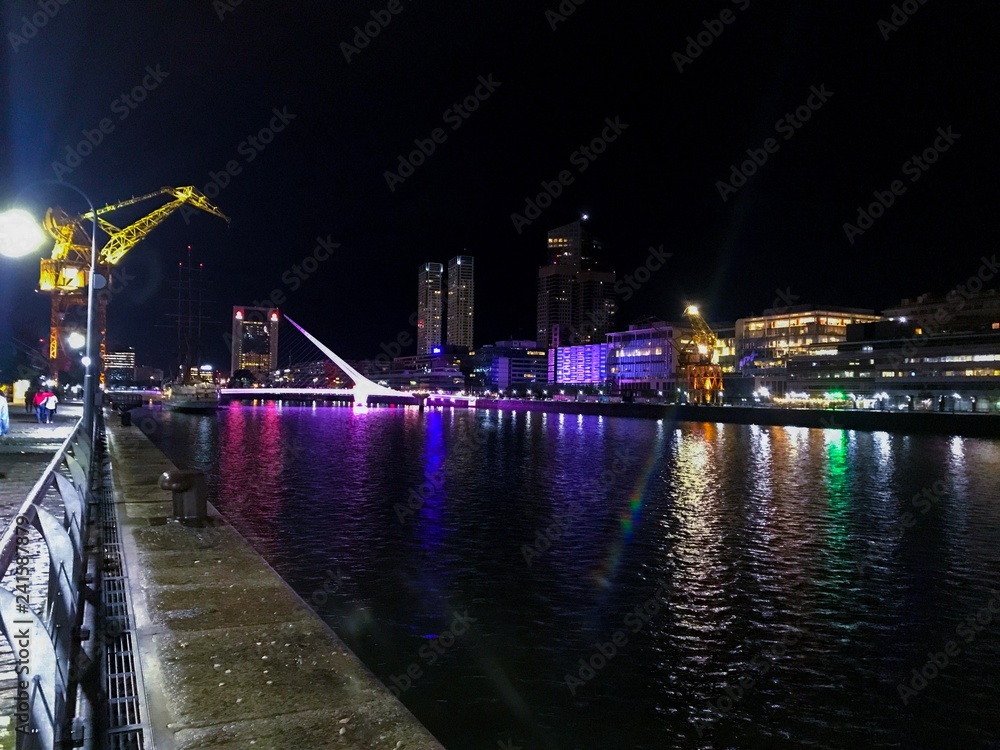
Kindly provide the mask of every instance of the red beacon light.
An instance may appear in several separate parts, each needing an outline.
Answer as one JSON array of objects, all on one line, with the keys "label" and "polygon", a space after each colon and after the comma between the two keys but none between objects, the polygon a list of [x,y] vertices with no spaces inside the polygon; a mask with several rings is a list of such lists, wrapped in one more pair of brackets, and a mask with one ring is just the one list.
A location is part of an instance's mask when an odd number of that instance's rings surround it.
[{"label": "red beacon light", "polygon": [[271,314],[270,319],[273,322],[277,322],[279,319],[278,313],[274,310]]},{"label": "red beacon light", "polygon": [[244,316],[242,310],[237,310],[235,313],[235,318],[238,320],[242,320]]}]

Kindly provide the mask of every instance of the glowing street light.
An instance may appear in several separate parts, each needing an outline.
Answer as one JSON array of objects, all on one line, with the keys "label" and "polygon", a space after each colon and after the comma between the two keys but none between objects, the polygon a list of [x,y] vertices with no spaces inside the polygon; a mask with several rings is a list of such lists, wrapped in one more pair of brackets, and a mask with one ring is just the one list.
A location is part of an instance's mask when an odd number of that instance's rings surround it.
[{"label": "glowing street light", "polygon": [[[85,368],[84,385],[84,407],[83,422],[92,441],[95,423],[94,412],[96,397],[96,380],[93,366],[97,356],[95,345],[95,281],[97,258],[97,237],[98,229],[97,214],[93,204],[84,192],[68,182],[47,180],[42,182],[58,185],[76,192],[87,203],[90,210],[88,215],[92,221],[90,267],[88,276],[86,354],[82,359]],[[41,228],[29,212],[20,209],[11,209],[0,214],[0,254],[13,258],[19,258],[31,254],[43,244],[45,237]]]},{"label": "glowing street light", "polygon": [[30,213],[22,209],[11,209],[0,214],[0,255],[11,258],[19,258],[35,252],[45,241],[44,233]]},{"label": "glowing street light", "polygon": [[76,331],[72,331],[67,338],[67,343],[70,348],[75,349],[82,349],[86,344],[86,337],[82,334]]}]

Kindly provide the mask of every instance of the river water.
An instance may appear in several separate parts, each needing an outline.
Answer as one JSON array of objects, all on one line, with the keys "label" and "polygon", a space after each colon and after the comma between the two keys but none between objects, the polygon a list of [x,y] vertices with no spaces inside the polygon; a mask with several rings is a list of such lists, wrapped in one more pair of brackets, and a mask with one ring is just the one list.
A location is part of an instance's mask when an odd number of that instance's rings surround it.
[{"label": "river water", "polygon": [[781,427],[763,427],[504,412],[266,406],[233,406],[210,417],[143,410],[134,419],[176,463],[208,472],[213,503],[449,750],[542,749],[593,750],[692,748],[1000,748],[1000,441]]}]

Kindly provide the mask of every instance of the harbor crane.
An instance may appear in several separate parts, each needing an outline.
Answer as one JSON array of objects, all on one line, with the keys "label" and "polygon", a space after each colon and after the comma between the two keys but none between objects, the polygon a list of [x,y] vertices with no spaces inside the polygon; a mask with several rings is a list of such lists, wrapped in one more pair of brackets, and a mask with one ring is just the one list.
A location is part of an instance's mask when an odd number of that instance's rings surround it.
[{"label": "harbor crane", "polygon": [[693,333],[689,341],[679,353],[680,370],[687,376],[689,395],[693,403],[706,404],[714,404],[720,400],[723,390],[723,382],[721,366],[718,362],[718,354],[716,349],[717,337],[700,313],[698,306],[688,304],[683,313],[691,325]]},{"label": "harbor crane", "polygon": [[[46,213],[43,228],[55,241],[50,257],[41,261],[39,291],[51,295],[49,354],[50,367],[55,375],[68,369],[70,358],[66,350],[69,324],[68,315],[75,307],[86,306],[86,287],[90,274],[91,238],[83,222],[91,223],[91,211],[74,217],[57,208],[50,208]],[[199,209],[230,222],[229,218],[193,187],[164,187],[157,191],[125,200],[95,210],[97,223],[110,239],[98,250],[97,266],[106,272],[103,276],[109,280],[111,267],[117,265],[129,251],[176,210],[186,205]],[[147,200],[168,196],[170,201],[122,229],[102,217]],[[111,294],[96,294],[95,326],[100,342],[101,361],[104,361],[107,305]]]}]

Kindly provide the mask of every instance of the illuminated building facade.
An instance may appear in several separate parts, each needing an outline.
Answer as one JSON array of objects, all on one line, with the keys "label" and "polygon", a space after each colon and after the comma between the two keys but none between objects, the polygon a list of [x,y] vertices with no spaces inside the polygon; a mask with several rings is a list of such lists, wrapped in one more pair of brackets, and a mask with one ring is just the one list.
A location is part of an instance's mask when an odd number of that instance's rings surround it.
[{"label": "illuminated building facade", "polygon": [[816,307],[804,305],[788,307],[780,311],[766,311],[765,315],[740,319],[735,324],[736,369],[746,375],[767,375],[768,370],[783,370],[790,356],[808,353],[815,345],[834,344],[845,341],[847,337],[847,326],[860,323],[874,322],[884,319],[871,310],[837,307]]},{"label": "illuminated building facade", "polygon": [[130,348],[126,350],[110,351],[106,353],[103,360],[105,376],[105,381],[109,386],[130,385],[136,381],[136,362],[134,350]]},{"label": "illuminated building facade", "polygon": [[474,346],[474,311],[475,303],[474,257],[466,255],[459,255],[449,260],[447,278],[447,330],[446,341],[451,346],[471,348]]},{"label": "illuminated building facade", "polygon": [[418,278],[418,295],[417,350],[418,354],[430,354],[442,345],[444,266],[440,263],[427,262],[420,267]]},{"label": "illuminated building facade", "polygon": [[559,347],[548,350],[549,362],[550,382],[562,385],[593,386],[601,387],[608,384],[609,376],[608,362],[609,348],[608,343]]},{"label": "illuminated building facade", "polygon": [[279,312],[276,308],[248,307],[237,306],[233,308],[232,327],[232,346],[231,373],[246,370],[252,373],[257,380],[264,380],[277,369]]},{"label": "illuminated building facade", "polygon": [[609,379],[612,389],[623,396],[648,398],[671,397],[687,383],[684,375],[679,373],[679,354],[691,332],[688,327],[661,321],[649,321],[630,325],[628,331],[609,333],[608,338],[609,349],[608,358]]},{"label": "illuminated building facade", "polygon": [[939,298],[924,295],[884,311],[887,320],[849,326],[844,342],[813,347],[812,351],[792,356],[788,363],[787,393],[814,397],[828,394],[870,400],[878,398],[888,408],[1000,411],[1000,298],[994,290],[963,297]]}]

